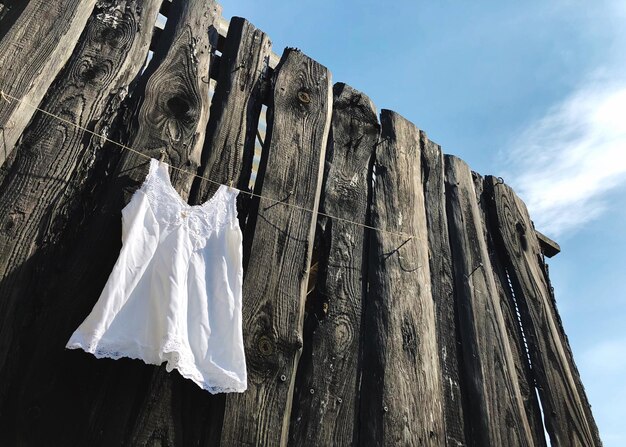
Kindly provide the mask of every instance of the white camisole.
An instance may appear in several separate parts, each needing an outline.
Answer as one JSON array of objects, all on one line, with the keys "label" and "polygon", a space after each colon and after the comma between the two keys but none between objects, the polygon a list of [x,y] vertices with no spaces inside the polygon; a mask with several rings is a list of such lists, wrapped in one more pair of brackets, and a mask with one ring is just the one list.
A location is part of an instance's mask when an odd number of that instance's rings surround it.
[{"label": "white camisole", "polygon": [[159,365],[165,361],[168,372],[175,368],[182,375],[211,393],[244,391],[248,386],[242,332],[242,237],[237,218],[236,204],[237,190],[222,184],[211,199],[201,205],[189,206],[171,185],[167,163],[152,159],[147,177],[122,211],[122,250],[99,299],[91,312],[70,338],[66,347],[71,349],[80,348],[99,357],[140,359],[149,364]]}]

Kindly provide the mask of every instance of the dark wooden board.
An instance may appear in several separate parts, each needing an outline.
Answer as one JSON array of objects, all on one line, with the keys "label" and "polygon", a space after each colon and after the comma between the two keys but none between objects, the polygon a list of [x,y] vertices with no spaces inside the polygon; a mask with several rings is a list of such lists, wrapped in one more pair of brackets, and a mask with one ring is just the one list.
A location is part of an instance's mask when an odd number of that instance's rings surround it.
[{"label": "dark wooden board", "polygon": [[0,41],[9,32],[29,2],[28,0],[2,0],[0,3]]},{"label": "dark wooden board", "polygon": [[[18,17],[13,17],[10,23],[6,23],[10,28],[0,41],[0,88],[8,94],[34,105],[38,105],[57,75],[69,58],[92,11],[97,0],[77,1],[50,0],[48,1],[29,1],[27,5],[21,6]],[[0,132],[4,134],[0,138],[0,166],[4,163],[35,111],[32,107],[17,101],[5,101],[0,99]]]},{"label": "dark wooden board", "polygon": [[[129,131],[131,147],[139,149],[144,153],[156,158],[164,151],[169,164],[187,171],[170,170],[171,181],[180,196],[187,200],[199,165],[209,114],[209,72],[214,43],[210,31],[222,9],[212,0],[190,0],[174,3],[152,61],[144,73],[143,81],[139,86]],[[131,446],[150,446],[157,442],[167,445],[179,445],[184,440],[195,443],[216,441],[220,429],[214,426],[221,421],[223,398],[209,395],[198,387],[189,387],[178,374],[167,373],[163,365],[157,368],[151,367],[152,376],[136,409],[136,418],[128,426],[124,443]],[[147,163],[146,159],[131,152],[125,154],[115,172],[117,181],[124,179],[124,204],[145,178]],[[205,415],[186,412],[179,401],[195,399]],[[198,427],[198,421],[204,421],[204,426]],[[191,414],[191,420],[184,419]]]},{"label": "dark wooden board", "polygon": [[584,446],[602,446],[592,413],[557,312],[543,268],[543,257],[538,239],[526,207],[509,186],[498,182],[494,177],[488,177],[486,184],[493,198],[490,209],[500,244],[500,251],[509,272],[521,312],[522,322],[530,350],[533,375],[537,385],[543,408],[545,424],[553,445]]},{"label": "dark wooden board", "polygon": [[[211,111],[198,174],[220,183],[234,182],[240,190],[248,190],[256,135],[262,103],[269,87],[269,55],[271,51],[271,43],[266,35],[244,19],[237,17],[231,19],[227,38],[222,52],[219,75],[211,106]],[[210,198],[217,189],[217,184],[196,178],[190,199],[190,203],[202,203]],[[240,208],[240,221],[245,224],[245,213],[248,196],[243,194],[239,196]]]},{"label": "dark wooden board", "polygon": [[[199,166],[209,115],[209,72],[214,36],[209,32],[221,10],[213,0],[192,0],[179,5],[174,4],[153,59],[143,75],[145,85],[140,83],[138,90],[141,100],[134,103],[141,107],[132,111],[139,123],[130,122],[133,145],[152,157],[158,158],[162,149],[166,152],[166,161],[170,164],[195,174]],[[173,184],[187,201],[195,176],[173,169],[170,173]],[[145,158],[129,154],[122,169],[134,168],[128,164],[133,158],[138,164],[145,165]],[[140,169],[139,179],[143,178],[145,171]]]},{"label": "dark wooden board", "polygon": [[[121,158],[105,159],[96,183],[86,196],[90,208],[75,216],[75,232],[63,238],[64,253],[48,271],[57,271],[54,282],[37,272],[46,299],[43,308],[34,308],[35,316],[26,333],[34,333],[32,361],[22,371],[22,386],[15,391],[20,401],[16,411],[22,428],[28,427],[34,445],[150,445],[184,440],[190,444],[205,443],[216,437],[209,419],[214,405],[210,395],[195,385],[191,386],[177,374],[165,372],[164,367],[153,367],[134,360],[98,360],[83,352],[62,350],[67,338],[88,313],[98,297],[119,252],[120,244],[120,210],[145,177],[149,160],[124,150]],[[125,118],[118,121],[125,125],[109,128],[112,138],[153,156],[158,156],[161,147],[167,151],[172,164],[193,171],[191,157],[195,153],[198,162],[208,115],[208,91],[201,80],[208,70],[210,50],[207,32],[217,12],[213,1],[178,2],[176,12],[169,21],[152,64],[134,89]],[[188,194],[191,178],[171,172],[174,185],[182,195]],[[119,151],[114,145],[106,145],[104,150]],[[38,334],[54,334],[49,337],[38,337]],[[46,370],[45,381],[39,376]]]},{"label": "dark wooden board", "polygon": [[533,435],[527,419],[514,362],[492,270],[472,177],[469,167],[457,157],[445,156],[445,180],[448,222],[455,280],[455,290],[463,354],[464,382],[468,403],[467,413],[469,429],[468,442],[476,446],[533,446]]},{"label": "dark wooden board", "polygon": [[496,290],[503,316],[516,373],[517,380],[533,440],[533,444],[538,447],[546,447],[546,438],[534,381],[530,368],[530,363],[518,314],[515,298],[510,286],[505,267],[497,253],[496,244],[494,240],[489,217],[489,205],[490,199],[489,192],[485,190],[483,177],[476,173],[472,172],[484,237],[487,244],[490,266],[493,271]]},{"label": "dark wooden board", "polygon": [[332,96],[330,73],[327,69],[298,51],[287,49],[275,74],[267,136],[265,169],[257,179],[258,192],[265,196],[313,210],[313,213],[278,203],[270,199],[260,199],[254,233],[248,228],[245,236],[253,239],[243,286],[243,326],[248,376],[248,389],[245,393],[227,396],[221,445],[286,445],[296,370],[303,342],[302,330],[306,290],[321,183],[325,152],[331,118]]},{"label": "dark wooden board", "polygon": [[[560,251],[560,246],[534,229],[524,205],[509,188],[490,177],[485,181],[455,157],[443,158],[441,148],[402,116],[383,110],[379,126],[373,105],[365,95],[341,83],[330,89],[330,71],[297,50],[286,49],[279,65],[267,36],[242,18],[224,21],[214,0],[122,0],[84,1],[0,0],[0,89],[60,116],[60,120],[12,99],[0,101],[0,445],[155,446],[272,445],[531,445],[546,446],[536,389],[540,392],[552,445],[602,445],[558,312],[544,259]],[[93,307],[120,252],[121,210],[146,176],[149,160],[71,125],[76,123],[155,158],[164,150],[175,190],[193,205],[207,201],[217,188],[194,173],[221,183],[236,182],[239,189],[238,210],[244,237],[244,333],[250,389],[243,394],[211,395],[175,372],[129,359],[98,359],[82,351],[63,349],[69,336]],[[268,105],[268,123],[254,189],[261,199],[245,194],[251,177],[255,140],[262,104]],[[158,8],[169,18],[163,31],[153,27]],[[146,70],[141,72],[149,48],[155,53]],[[348,221],[363,222],[381,229],[375,231]],[[317,215],[318,206],[336,219]]]},{"label": "dark wooden board", "polygon": [[381,113],[381,137],[375,152],[375,178],[371,203],[371,222],[374,227],[389,231],[410,233],[414,238],[375,230],[369,236],[368,261],[369,290],[367,294],[363,331],[365,335],[361,396],[361,444],[366,445],[427,445],[438,446],[445,442],[441,376],[436,340],[435,316],[431,288],[427,232],[423,187],[421,180],[421,160],[419,132],[415,126],[394,112],[385,109]]},{"label": "dark wooden board", "polygon": [[[137,1],[129,1],[104,2],[95,9],[68,63],[50,89],[41,107],[50,113],[61,116],[67,123],[40,111],[36,113],[30,126],[24,131],[0,188],[0,333],[0,400],[2,425],[11,423],[11,419],[23,417],[15,401],[19,387],[31,385],[22,381],[38,332],[24,332],[30,328],[38,314],[43,318],[53,316],[45,314],[50,308],[48,287],[59,279],[57,267],[66,255],[66,237],[76,230],[76,217],[90,212],[85,199],[106,158],[112,153],[102,152],[102,140],[69,123],[101,132],[112,125],[116,111],[141,67],[150,39],[149,33],[138,33],[139,29],[152,26],[159,7],[159,1],[142,2],[141,9]],[[65,333],[48,334],[42,342],[57,341]],[[115,24],[105,19],[110,16],[117,17]]]},{"label": "dark wooden board", "polygon": [[[367,269],[364,242],[367,229],[349,222],[321,217],[318,221],[318,238],[321,242],[316,291],[308,293],[304,352],[299,364],[290,432],[290,445],[299,446],[356,445],[358,433],[361,321]],[[368,97],[342,83],[334,85],[332,128],[326,155],[327,170],[320,208],[323,212],[342,219],[365,223],[367,218],[368,192],[371,179],[370,160],[379,136],[380,128],[375,108]]]},{"label": "dark wooden board", "polygon": [[549,258],[553,257],[557,254],[560,253],[561,249],[558,243],[538,231],[534,231],[538,240],[541,250],[544,255]]},{"label": "dark wooden board", "polygon": [[441,367],[445,421],[446,445],[454,447],[467,444],[465,437],[464,406],[461,382],[459,335],[456,325],[456,310],[454,292],[454,282],[452,270],[452,258],[449,240],[445,195],[443,154],[440,146],[428,139],[424,132],[420,132],[420,142],[422,149],[422,176],[428,232],[429,254],[432,292],[435,308],[438,350]]}]

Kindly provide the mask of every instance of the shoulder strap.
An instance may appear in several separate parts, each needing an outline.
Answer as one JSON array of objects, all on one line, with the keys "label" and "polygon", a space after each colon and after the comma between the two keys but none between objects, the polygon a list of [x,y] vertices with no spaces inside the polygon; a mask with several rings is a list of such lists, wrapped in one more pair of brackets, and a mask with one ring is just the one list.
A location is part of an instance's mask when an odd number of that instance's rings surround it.
[{"label": "shoulder strap", "polygon": [[231,222],[238,225],[239,223],[237,216],[238,215],[237,208],[237,198],[239,193],[238,189],[232,187],[226,186],[225,191],[227,198],[227,204],[229,217]]},{"label": "shoulder strap", "polygon": [[166,163],[154,158],[150,158],[150,166],[148,174],[148,177],[152,177],[158,174],[163,177],[168,175],[168,166]]}]

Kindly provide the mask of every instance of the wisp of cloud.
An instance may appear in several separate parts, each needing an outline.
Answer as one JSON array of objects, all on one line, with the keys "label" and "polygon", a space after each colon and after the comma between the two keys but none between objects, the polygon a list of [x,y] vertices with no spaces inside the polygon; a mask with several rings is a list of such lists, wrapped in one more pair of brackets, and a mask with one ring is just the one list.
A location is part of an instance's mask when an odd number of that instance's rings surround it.
[{"label": "wisp of cloud", "polygon": [[508,177],[516,190],[527,204],[539,230],[555,237],[570,233],[602,214],[606,209],[606,198],[608,194],[626,186],[626,83],[602,82],[596,79],[588,82],[559,104],[550,109],[540,120],[527,127],[513,144],[508,154]]}]

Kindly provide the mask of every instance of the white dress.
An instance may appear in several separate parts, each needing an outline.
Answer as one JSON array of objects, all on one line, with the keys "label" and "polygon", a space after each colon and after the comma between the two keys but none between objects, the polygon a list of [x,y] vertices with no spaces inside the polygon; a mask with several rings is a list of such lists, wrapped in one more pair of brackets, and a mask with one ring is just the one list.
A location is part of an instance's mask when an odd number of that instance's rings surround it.
[{"label": "white dress", "polygon": [[99,299],[91,312],[70,338],[66,347],[71,349],[80,348],[98,357],[142,359],[145,363],[158,365],[167,361],[166,371],[176,368],[180,374],[211,393],[244,391],[248,386],[242,332],[242,235],[238,224],[236,206],[238,190],[221,185],[212,198],[202,205],[189,206],[171,185],[167,164],[151,158],[148,176],[122,211],[122,250]]}]

